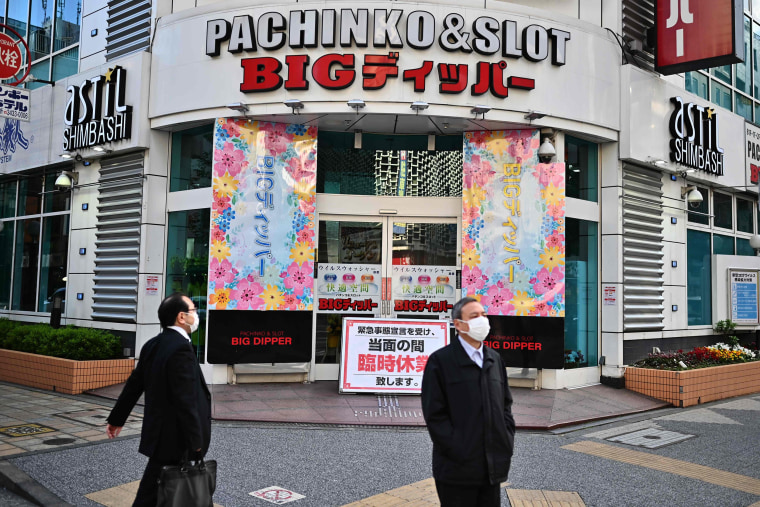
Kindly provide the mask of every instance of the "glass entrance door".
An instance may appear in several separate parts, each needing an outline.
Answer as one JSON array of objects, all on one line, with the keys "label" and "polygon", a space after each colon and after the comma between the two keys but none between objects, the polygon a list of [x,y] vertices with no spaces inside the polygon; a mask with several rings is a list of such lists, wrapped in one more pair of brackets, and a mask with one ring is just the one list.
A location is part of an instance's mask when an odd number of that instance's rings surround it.
[{"label": "glass entrance door", "polygon": [[[408,318],[428,318],[437,319],[450,317],[452,305],[459,296],[456,280],[460,262],[460,220],[455,216],[354,215],[319,213],[316,235],[318,240],[315,291],[313,345],[314,359],[312,380],[337,380],[338,376],[342,322],[343,317]],[[438,208],[448,209],[438,202]]]}]

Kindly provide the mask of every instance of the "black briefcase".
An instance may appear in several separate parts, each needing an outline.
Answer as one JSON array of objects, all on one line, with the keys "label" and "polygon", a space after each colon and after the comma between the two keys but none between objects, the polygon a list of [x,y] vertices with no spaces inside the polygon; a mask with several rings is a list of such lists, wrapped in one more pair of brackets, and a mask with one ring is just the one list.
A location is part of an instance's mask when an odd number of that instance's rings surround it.
[{"label": "black briefcase", "polygon": [[158,484],[158,507],[213,507],[212,497],[216,487],[216,474],[217,464],[215,460],[205,461],[201,460],[194,463],[186,462],[179,465],[163,466],[160,473]]}]

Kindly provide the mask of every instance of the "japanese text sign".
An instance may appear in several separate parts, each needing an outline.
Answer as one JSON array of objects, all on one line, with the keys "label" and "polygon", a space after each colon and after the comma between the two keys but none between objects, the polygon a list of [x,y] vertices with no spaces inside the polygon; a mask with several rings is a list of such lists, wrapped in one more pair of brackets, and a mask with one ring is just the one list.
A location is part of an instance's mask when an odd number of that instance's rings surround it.
[{"label": "japanese text sign", "polygon": [[394,265],[392,271],[392,278],[393,310],[397,313],[435,313],[449,315],[456,299],[456,268],[443,266],[400,266]]},{"label": "japanese text sign", "polygon": [[30,122],[30,91],[3,85],[0,85],[0,117]]},{"label": "japanese text sign", "polygon": [[741,0],[656,0],[656,43],[655,66],[657,71],[663,74],[673,74],[740,62],[745,59],[742,28],[743,8]]},{"label": "japanese text sign", "polygon": [[448,344],[449,326],[447,321],[423,320],[393,320],[344,318],[341,352],[340,377],[339,385],[341,392],[372,392],[420,394],[423,372],[430,354]]},{"label": "japanese text sign", "polygon": [[215,126],[209,276],[209,309],[265,310],[311,310],[313,298],[315,184],[316,180],[316,127],[248,121],[244,119],[218,119]]},{"label": "japanese text sign", "polygon": [[381,266],[376,264],[347,264],[319,263],[317,270],[316,290],[318,302],[317,310],[321,313],[343,313],[349,311],[378,313],[381,300]]},{"label": "japanese text sign", "polygon": [[758,271],[754,270],[729,270],[729,297],[730,319],[738,324],[751,325],[755,325],[759,323],[758,306]]}]

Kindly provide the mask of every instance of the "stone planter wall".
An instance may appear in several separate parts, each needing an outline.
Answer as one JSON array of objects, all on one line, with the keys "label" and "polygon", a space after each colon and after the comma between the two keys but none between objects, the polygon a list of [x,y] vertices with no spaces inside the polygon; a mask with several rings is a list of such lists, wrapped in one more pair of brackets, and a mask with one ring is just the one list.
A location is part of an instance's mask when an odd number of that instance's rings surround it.
[{"label": "stone planter wall", "polygon": [[124,359],[81,361],[39,355],[22,352],[0,349],[0,380],[27,386],[60,392],[68,394],[78,394],[84,391],[116,384],[126,381],[134,368],[135,359]]},{"label": "stone planter wall", "polygon": [[749,363],[744,363],[681,371],[674,371],[628,367],[625,372],[625,388],[668,402],[677,407],[686,407],[712,401],[748,394],[760,392],[760,360]]}]

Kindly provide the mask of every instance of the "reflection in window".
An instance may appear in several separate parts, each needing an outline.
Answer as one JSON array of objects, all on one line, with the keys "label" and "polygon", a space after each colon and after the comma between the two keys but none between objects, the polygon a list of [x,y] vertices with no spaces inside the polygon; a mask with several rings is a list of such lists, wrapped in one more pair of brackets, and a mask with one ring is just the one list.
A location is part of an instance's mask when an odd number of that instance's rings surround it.
[{"label": "reflection in window", "polygon": [[435,136],[435,151],[427,151],[427,136],[362,134],[362,148],[354,149],[354,133],[320,131],[318,136],[317,179],[317,193],[368,195],[441,197],[461,196],[462,187],[463,139],[461,135]]},{"label": "reflection in window", "polygon": [[712,68],[712,74],[719,79],[730,85],[732,84],[732,70],[731,65],[726,65]]},{"label": "reflection in window", "polygon": [[753,107],[752,101],[748,98],[736,92],[735,97],[735,112],[749,121],[752,121]]},{"label": "reflection in window", "polygon": [[688,325],[699,325],[712,324],[711,295],[711,270],[710,233],[693,230],[687,230],[687,279]]},{"label": "reflection in window", "polygon": [[566,300],[565,331],[565,369],[583,366],[596,366],[598,361],[598,328],[597,324],[598,306],[598,278],[597,223],[568,218],[565,236],[566,240],[566,271],[565,288]]},{"label": "reflection in window", "polygon": [[205,352],[207,295],[210,218],[210,209],[171,212],[168,216],[166,296],[180,291],[191,298],[198,311],[200,322],[198,330],[191,336],[191,340],[196,350],[200,362],[204,362]]},{"label": "reflection in window", "polygon": [[39,300],[38,311],[50,312],[52,308],[52,299],[57,290],[65,289],[66,283],[62,280],[66,277],[67,267],[68,241],[69,233],[69,215],[57,215],[44,218],[43,225],[42,255],[40,265]]},{"label": "reflection in window", "polygon": [[730,111],[732,110],[731,92],[729,88],[713,80],[711,83],[712,85],[712,102]]},{"label": "reflection in window", "polygon": [[[736,88],[747,94],[751,94],[751,75],[750,59],[745,57],[744,62],[736,63]],[[744,51],[744,55],[747,56],[751,54],[750,42],[751,34],[751,23],[748,17],[744,17],[744,33],[743,37]]]},{"label": "reflection in window", "polygon": [[715,234],[713,236],[713,254],[718,255],[734,255],[735,252],[734,247],[734,238],[731,236],[727,236]]},{"label": "reflection in window", "polygon": [[[31,74],[36,78],[44,80],[49,80],[50,64],[50,59],[46,59],[33,65],[31,69]],[[34,89],[39,88],[46,85],[46,83],[36,82],[29,82],[25,85],[30,89]]]},{"label": "reflection in window", "polygon": [[13,290],[13,299],[12,310],[35,311],[39,250],[40,228],[40,218],[17,221],[15,249]]},{"label": "reflection in window", "polygon": [[31,215],[40,213],[41,207],[42,178],[38,177],[25,177],[20,179],[19,186],[17,216]]},{"label": "reflection in window", "polygon": [[456,266],[457,224],[429,223],[397,223],[393,222],[393,265],[418,265],[441,266]]},{"label": "reflection in window", "polygon": [[81,2],[69,0],[56,0],[55,44],[54,52],[62,49],[79,42],[80,30],[80,26]]},{"label": "reflection in window", "polygon": [[598,147],[596,143],[581,140],[566,135],[565,140],[566,153],[565,157],[566,167],[566,195],[569,197],[597,202]]},{"label": "reflection in window", "polygon": [[29,48],[32,56],[30,60],[34,61],[50,54],[51,44],[52,15],[53,1],[48,1],[42,2],[32,1],[31,17],[30,24],[30,32],[28,40]]},{"label": "reflection in window", "polygon": [[211,187],[212,169],[213,135],[213,125],[207,125],[172,133],[171,172],[170,191],[180,191],[207,187]]},{"label": "reflection in window", "polygon": [[13,269],[14,226],[15,221],[2,221],[0,224],[0,309],[5,310],[10,309],[11,281]]},{"label": "reflection in window", "polygon": [[686,90],[707,100],[708,98],[708,77],[696,71],[685,72],[685,84]]},{"label": "reflection in window", "polygon": [[17,183],[15,179],[11,181],[7,181],[0,183],[0,218],[9,218],[15,216],[16,190]]},{"label": "reflection in window", "polygon": [[714,222],[714,226],[720,228],[729,229],[733,229],[732,202],[732,197],[731,195],[715,192],[713,196]]},{"label": "reflection in window", "polygon": [[382,257],[382,222],[355,222],[333,221],[319,221],[319,240],[317,252],[318,262],[327,263],[354,264],[380,264]]},{"label": "reflection in window", "polygon": [[52,80],[56,81],[72,75],[76,74],[78,70],[78,53],[79,49],[78,47],[74,47],[58,55],[53,58]]},{"label": "reflection in window", "polygon": [[[753,23],[752,32],[752,36],[753,40],[752,45],[752,68],[754,80],[753,87],[753,93],[754,97],[760,99],[760,25]],[[760,8],[756,11],[760,16]]]},{"label": "reflection in window", "polygon": [[[8,14],[8,25],[23,37],[27,37],[27,30],[28,4],[27,0],[17,1],[12,0],[9,5]],[[22,54],[25,54],[25,49],[22,49]],[[14,39],[16,38],[11,34]]]}]

